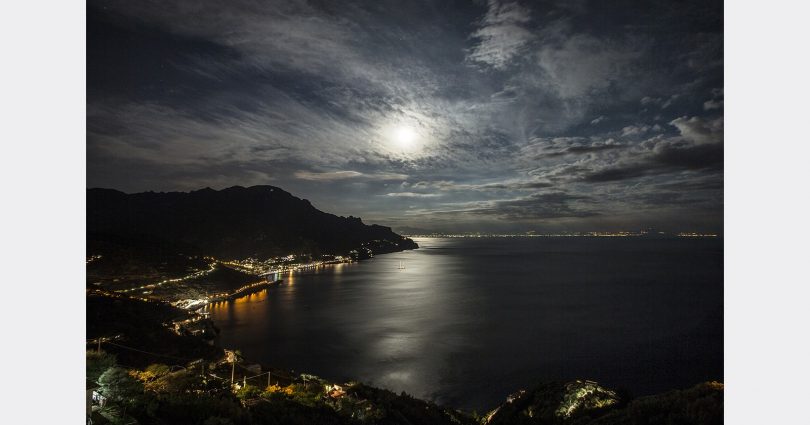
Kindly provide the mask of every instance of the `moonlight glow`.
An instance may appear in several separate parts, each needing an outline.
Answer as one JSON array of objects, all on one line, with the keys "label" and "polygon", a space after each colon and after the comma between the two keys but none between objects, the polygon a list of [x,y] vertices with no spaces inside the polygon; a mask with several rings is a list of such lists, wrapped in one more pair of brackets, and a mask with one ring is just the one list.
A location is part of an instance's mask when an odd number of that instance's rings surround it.
[{"label": "moonlight glow", "polygon": [[393,138],[395,143],[399,148],[403,149],[408,150],[413,148],[416,141],[417,141],[418,135],[411,127],[405,125],[397,127],[394,131]]}]

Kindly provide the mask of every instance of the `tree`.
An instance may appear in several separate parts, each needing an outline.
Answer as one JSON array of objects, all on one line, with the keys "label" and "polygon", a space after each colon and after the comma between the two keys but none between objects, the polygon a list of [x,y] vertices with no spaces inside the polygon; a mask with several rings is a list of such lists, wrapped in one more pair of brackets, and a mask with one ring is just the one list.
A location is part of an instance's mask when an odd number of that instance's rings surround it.
[{"label": "tree", "polygon": [[168,373],[147,383],[145,389],[160,393],[173,393],[190,392],[199,389],[205,389],[202,378],[198,373],[186,370],[183,370],[172,373]]},{"label": "tree", "polygon": [[248,384],[236,391],[236,397],[241,400],[254,398],[259,396],[262,392],[259,387]]},{"label": "tree", "polygon": [[152,381],[166,375],[170,372],[170,367],[164,364],[151,364],[142,372],[138,373],[138,379],[144,382]]},{"label": "tree", "polygon": [[86,378],[91,381],[96,382],[103,373],[116,364],[116,356],[103,351],[99,352],[95,351],[86,351]]},{"label": "tree", "polygon": [[119,367],[111,367],[98,378],[98,382],[100,386],[99,392],[111,402],[125,405],[133,403],[143,395],[143,385],[129,374],[127,370]]}]

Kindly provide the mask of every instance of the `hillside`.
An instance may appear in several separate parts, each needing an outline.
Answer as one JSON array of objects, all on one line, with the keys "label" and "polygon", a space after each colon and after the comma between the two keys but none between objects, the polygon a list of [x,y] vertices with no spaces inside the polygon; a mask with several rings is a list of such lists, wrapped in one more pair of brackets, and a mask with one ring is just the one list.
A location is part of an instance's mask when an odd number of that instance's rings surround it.
[{"label": "hillside", "polygon": [[129,255],[147,253],[152,256],[163,257],[178,253],[198,255],[208,255],[229,259],[296,254],[347,254],[352,250],[367,247],[376,254],[418,248],[414,242],[395,233],[388,227],[364,224],[360,218],[338,216],[317,210],[308,200],[298,198],[279,188],[271,186],[234,187],[217,191],[209,188],[189,192],[149,192],[129,194],[109,189],[87,189],[87,235],[88,255],[125,251]]}]

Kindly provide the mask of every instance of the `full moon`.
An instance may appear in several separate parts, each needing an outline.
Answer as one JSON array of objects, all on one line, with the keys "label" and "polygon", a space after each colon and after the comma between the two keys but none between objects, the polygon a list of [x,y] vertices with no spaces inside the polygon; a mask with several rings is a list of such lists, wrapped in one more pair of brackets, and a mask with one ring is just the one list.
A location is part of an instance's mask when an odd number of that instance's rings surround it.
[{"label": "full moon", "polygon": [[406,149],[410,148],[417,139],[418,135],[411,127],[407,126],[400,126],[395,129],[394,134],[394,139],[397,144],[400,148]]}]

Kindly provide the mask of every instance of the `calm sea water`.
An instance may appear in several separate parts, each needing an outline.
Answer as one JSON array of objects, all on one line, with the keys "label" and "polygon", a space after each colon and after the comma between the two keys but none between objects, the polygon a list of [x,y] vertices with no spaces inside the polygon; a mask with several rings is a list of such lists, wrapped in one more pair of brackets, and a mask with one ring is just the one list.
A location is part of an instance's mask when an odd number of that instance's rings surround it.
[{"label": "calm sea water", "polygon": [[[282,286],[231,302],[209,306],[213,319],[222,332],[219,341],[223,346],[241,349],[247,358],[267,364],[336,380],[357,380],[458,408],[482,411],[499,403],[511,392],[539,381],[585,378],[641,395],[691,386],[701,381],[723,378],[723,262],[722,239],[562,238],[516,238],[438,239],[417,239],[419,250],[383,255],[361,263],[323,268],[317,272],[286,276]],[[405,270],[397,269],[402,260]]]}]

